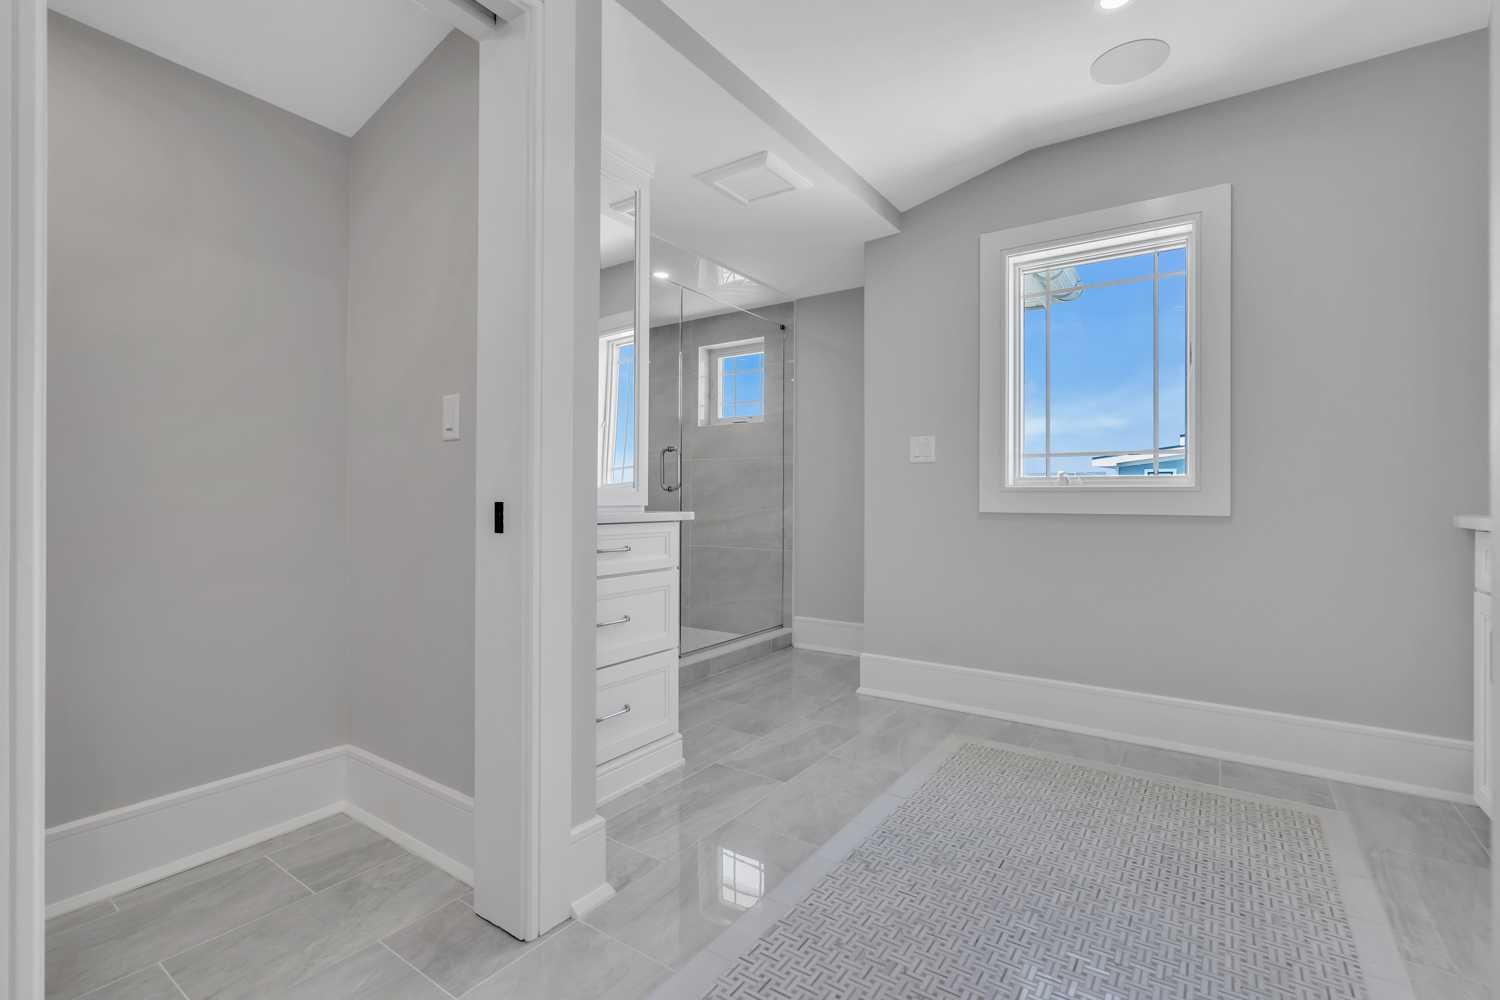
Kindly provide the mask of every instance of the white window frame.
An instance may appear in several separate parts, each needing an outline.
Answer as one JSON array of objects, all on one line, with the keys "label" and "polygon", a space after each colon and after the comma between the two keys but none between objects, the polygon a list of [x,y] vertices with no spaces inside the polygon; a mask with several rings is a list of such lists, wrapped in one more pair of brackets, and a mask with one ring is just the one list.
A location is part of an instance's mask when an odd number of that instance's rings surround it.
[{"label": "white window frame", "polygon": [[[598,362],[598,392],[599,420],[597,446],[597,481],[602,489],[633,489],[640,472],[632,454],[633,475],[630,483],[608,483],[611,450],[610,446],[615,431],[617,380],[611,376],[616,364],[616,356],[620,348],[628,344],[635,346],[635,330],[633,325],[620,326],[619,320],[624,317],[633,322],[633,314],[624,314],[603,323],[599,339]],[[637,359],[635,375],[635,391],[638,398],[642,390],[637,347]]]},{"label": "white window frame", "polygon": [[601,174],[635,188],[635,275],[633,304],[628,312],[601,317],[600,334],[628,327],[641,332],[635,343],[637,397],[636,402],[636,473],[634,483],[628,486],[605,486],[598,473],[601,467],[596,460],[597,504],[599,508],[640,511],[645,509],[649,496],[648,474],[649,424],[650,325],[651,265],[651,190],[653,169],[642,155],[605,136],[601,150]]},{"label": "white window frame", "polygon": [[[764,422],[767,403],[766,348],[764,336],[703,346],[699,348],[698,359],[698,420],[699,426],[737,425]],[[723,361],[729,358],[751,355],[762,354],[762,413],[752,417],[726,417],[721,414]]]},{"label": "white window frame", "polygon": [[[980,243],[980,511],[995,513],[1112,514],[1223,516],[1230,515],[1230,348],[1231,188],[1224,185],[982,235]],[[1019,475],[1025,430],[1021,412],[1024,372],[1021,359],[1023,271],[1065,254],[1110,256],[1170,240],[1186,240],[1188,265],[1187,476],[1025,478]]]}]

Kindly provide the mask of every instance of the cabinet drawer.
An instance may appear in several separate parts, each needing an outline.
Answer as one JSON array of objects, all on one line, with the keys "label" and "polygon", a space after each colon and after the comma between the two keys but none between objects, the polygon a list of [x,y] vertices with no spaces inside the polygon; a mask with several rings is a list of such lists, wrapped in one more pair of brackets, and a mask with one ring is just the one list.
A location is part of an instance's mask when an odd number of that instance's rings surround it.
[{"label": "cabinet drawer", "polygon": [[1490,532],[1476,532],[1474,536],[1475,546],[1474,556],[1475,570],[1475,590],[1485,594],[1492,593],[1492,575],[1490,549]]},{"label": "cabinet drawer", "polygon": [[673,733],[677,725],[677,667],[675,651],[668,651],[597,670],[596,706],[596,764],[603,763]]},{"label": "cabinet drawer", "polygon": [[676,568],[652,572],[600,579],[597,584],[596,629],[596,666],[603,667],[668,649],[675,649],[679,644],[678,577]]},{"label": "cabinet drawer", "polygon": [[597,571],[600,578],[623,574],[673,568],[678,565],[678,547],[679,525],[674,522],[658,523],[618,524],[599,525],[597,529]]}]

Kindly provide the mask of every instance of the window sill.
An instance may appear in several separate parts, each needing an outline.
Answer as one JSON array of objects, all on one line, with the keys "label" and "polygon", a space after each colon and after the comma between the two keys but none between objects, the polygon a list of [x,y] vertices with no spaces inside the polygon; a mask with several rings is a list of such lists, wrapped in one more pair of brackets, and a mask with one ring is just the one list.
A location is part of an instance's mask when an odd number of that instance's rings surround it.
[{"label": "window sill", "polygon": [[1018,514],[1162,516],[1230,517],[1230,497],[1227,484],[1217,489],[1204,486],[1129,487],[1089,485],[1057,486],[1005,486],[997,484],[981,490],[980,513]]}]

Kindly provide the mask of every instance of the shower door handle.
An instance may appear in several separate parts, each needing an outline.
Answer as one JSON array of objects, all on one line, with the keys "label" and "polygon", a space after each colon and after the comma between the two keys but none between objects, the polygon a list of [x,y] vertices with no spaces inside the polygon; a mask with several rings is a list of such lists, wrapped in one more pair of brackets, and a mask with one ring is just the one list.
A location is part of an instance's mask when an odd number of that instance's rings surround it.
[{"label": "shower door handle", "polygon": [[[681,488],[682,482],[682,469],[680,452],[676,446],[668,445],[661,450],[661,480],[660,485],[662,490],[668,493],[675,492]],[[667,459],[670,453],[677,455],[677,472],[675,484],[669,484],[667,477]]]}]

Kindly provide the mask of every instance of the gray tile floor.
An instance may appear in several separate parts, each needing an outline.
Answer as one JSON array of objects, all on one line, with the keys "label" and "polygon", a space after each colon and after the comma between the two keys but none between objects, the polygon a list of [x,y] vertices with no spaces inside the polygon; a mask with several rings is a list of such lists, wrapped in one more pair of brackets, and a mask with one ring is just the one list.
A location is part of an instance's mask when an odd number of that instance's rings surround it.
[{"label": "gray tile floor", "polygon": [[521,944],[471,914],[467,888],[346,817],[335,817],[51,922],[48,931],[48,998],[204,1000],[209,997],[511,1000],[517,998],[636,1000],[680,968],[905,772],[952,733],[1000,741],[1342,810],[1350,817],[1370,864],[1420,1000],[1472,1000],[1489,996],[1488,824],[1479,810],[1202,757],[859,696],[857,660],[788,649],[683,690],[681,701],[687,767],[601,807],[608,821],[608,875],[618,894],[579,922],[571,922],[536,942]]}]

